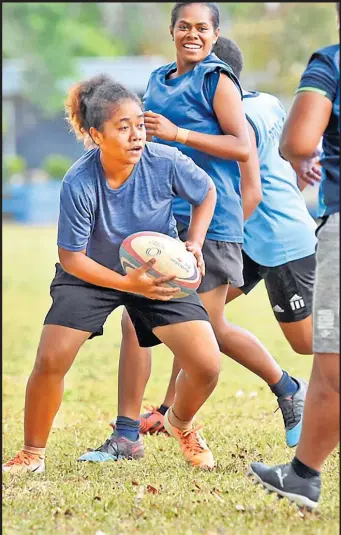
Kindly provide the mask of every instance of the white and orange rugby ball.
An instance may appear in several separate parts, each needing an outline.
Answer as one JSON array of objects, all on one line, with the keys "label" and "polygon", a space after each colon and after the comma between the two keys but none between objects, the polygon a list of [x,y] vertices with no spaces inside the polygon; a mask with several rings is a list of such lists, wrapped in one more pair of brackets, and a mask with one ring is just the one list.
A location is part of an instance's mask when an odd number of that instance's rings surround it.
[{"label": "white and orange rugby ball", "polygon": [[152,268],[147,271],[147,274],[152,277],[158,278],[162,276],[176,275],[175,279],[166,283],[167,286],[179,288],[179,292],[172,298],[181,298],[189,295],[196,291],[201,281],[201,275],[196,262],[194,255],[186,249],[185,244],[181,241],[161,233],[146,231],[131,234],[122,242],[119,252],[121,264],[125,272],[128,273],[130,269],[135,269],[144,265],[154,257],[156,261]]}]

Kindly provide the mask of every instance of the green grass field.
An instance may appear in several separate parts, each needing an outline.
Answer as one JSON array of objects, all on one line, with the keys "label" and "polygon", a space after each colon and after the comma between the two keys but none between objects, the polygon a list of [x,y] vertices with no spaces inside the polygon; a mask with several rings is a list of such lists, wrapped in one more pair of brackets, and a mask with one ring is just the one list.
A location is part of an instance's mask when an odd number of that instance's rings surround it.
[{"label": "green grass field", "polygon": [[[262,459],[270,463],[284,462],[292,458],[294,452],[285,446],[283,425],[280,410],[274,414],[277,404],[266,385],[258,378],[225,357],[218,387],[198,415],[198,423],[205,423],[204,434],[217,460],[217,468],[212,473],[201,473],[185,465],[176,442],[166,436],[145,438],[146,454],[144,461],[108,463],[99,466],[76,462],[76,458],[89,447],[96,447],[110,434],[109,421],[116,413],[118,355],[121,337],[119,308],[106,323],[104,336],[86,343],[66,379],[64,401],[55,421],[47,448],[47,472],[41,475],[5,476],[3,480],[3,531],[5,535],[20,534],[50,535],[54,534],[115,535],[136,534],[175,535],[333,535],[339,532],[338,456],[335,452],[327,461],[323,475],[323,492],[318,513],[300,513],[295,505],[266,494],[259,486],[255,487],[245,475],[249,462]],[[57,257],[55,228],[34,228],[6,225],[3,229],[3,457],[6,461],[22,446],[25,385],[32,367],[44,317],[50,305],[49,287]],[[251,296],[241,298],[226,310],[227,317],[257,335],[288,372],[308,379],[313,357],[298,356],[289,348],[272,314],[263,285],[259,285]],[[153,350],[153,373],[145,395],[145,404],[162,402],[172,363],[171,354],[163,345]]]}]

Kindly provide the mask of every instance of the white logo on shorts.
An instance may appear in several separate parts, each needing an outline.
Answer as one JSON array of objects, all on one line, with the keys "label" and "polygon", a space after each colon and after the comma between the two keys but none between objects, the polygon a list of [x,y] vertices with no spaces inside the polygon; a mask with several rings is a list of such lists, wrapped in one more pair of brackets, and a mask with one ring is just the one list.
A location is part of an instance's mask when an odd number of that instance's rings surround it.
[{"label": "white logo on shorts", "polygon": [[302,297],[296,294],[290,299],[289,303],[290,302],[291,309],[294,311],[299,309],[305,307],[305,305],[304,301]]},{"label": "white logo on shorts", "polygon": [[273,308],[273,311],[279,313],[285,312],[284,311],[279,305],[275,305]]},{"label": "white logo on shorts", "polygon": [[322,338],[326,338],[332,334],[333,334],[335,320],[334,311],[330,309],[321,309],[317,311],[317,327],[319,334]]}]

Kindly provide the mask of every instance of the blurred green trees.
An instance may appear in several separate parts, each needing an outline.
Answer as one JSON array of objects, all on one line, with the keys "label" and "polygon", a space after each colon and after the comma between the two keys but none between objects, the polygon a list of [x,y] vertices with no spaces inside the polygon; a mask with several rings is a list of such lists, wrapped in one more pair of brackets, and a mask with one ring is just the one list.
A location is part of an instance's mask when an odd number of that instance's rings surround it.
[{"label": "blurred green trees", "polygon": [[[250,17],[241,12],[235,15],[234,23],[231,27],[230,36],[237,41],[243,50],[245,63],[244,69],[249,72],[256,71],[264,71],[267,75],[256,85],[258,89],[284,96],[292,97],[301,75],[312,53],[318,48],[336,43],[339,39],[336,21],[336,10],[335,3],[298,3],[273,3],[253,4],[254,13]],[[268,5],[277,6],[273,10]],[[243,4],[243,7],[251,4]]]},{"label": "blurred green trees", "polygon": [[51,179],[56,180],[61,180],[64,176],[73,163],[72,159],[63,155],[59,154],[51,154],[45,158],[42,163],[41,167],[47,174]]},{"label": "blurred green trees", "polygon": [[33,102],[40,105],[47,111],[53,112],[61,108],[63,96],[58,84],[60,80],[75,73],[75,56],[113,56],[121,54],[124,50],[120,49],[119,44],[103,26],[100,11],[96,3],[34,3],[3,3],[3,54],[5,58],[23,59],[25,66],[25,95]]},{"label": "blurred green trees", "polygon": [[[174,47],[169,35],[170,14],[173,3],[153,2],[107,3],[97,2],[43,3],[11,3],[3,2],[3,58],[23,59],[25,67],[25,94],[33,102],[38,103],[51,113],[61,109],[64,96],[60,88],[60,80],[71,75],[77,76],[75,58],[81,56],[100,56],[153,55],[164,56],[167,61],[175,60]],[[245,72],[252,79],[252,73],[260,73],[256,80],[258,89],[273,92],[277,95],[291,97],[311,53],[318,48],[336,42],[338,38],[335,3],[244,3],[219,3],[221,14],[221,34],[236,39],[244,52]]]}]

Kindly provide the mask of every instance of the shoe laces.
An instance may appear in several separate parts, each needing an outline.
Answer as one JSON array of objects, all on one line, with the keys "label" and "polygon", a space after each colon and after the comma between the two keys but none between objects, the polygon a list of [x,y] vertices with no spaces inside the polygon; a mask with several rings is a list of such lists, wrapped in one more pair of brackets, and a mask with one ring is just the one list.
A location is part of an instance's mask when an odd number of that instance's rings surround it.
[{"label": "shoe laces", "polygon": [[181,433],[182,444],[183,442],[184,446],[194,454],[201,453],[203,449],[206,449],[206,445],[203,440],[197,432],[202,429],[204,425],[199,425]]},{"label": "shoe laces", "polygon": [[153,414],[158,412],[159,407],[154,405],[147,405],[143,407],[149,412],[142,415],[140,416],[147,417],[148,417]]},{"label": "shoe laces", "polygon": [[20,465],[24,464],[27,466],[29,466],[32,460],[36,459],[37,456],[28,452],[21,450],[15,456],[15,457],[6,463],[4,464],[7,466]]},{"label": "shoe laces", "polygon": [[116,433],[112,433],[112,434],[102,445],[97,448],[96,449],[95,451],[105,452],[106,454],[109,450],[109,447],[111,447],[115,454],[118,454],[118,445],[116,440],[113,440],[118,437],[114,434]]},{"label": "shoe laces", "polygon": [[[280,408],[282,413],[284,423],[286,427],[291,428],[300,421],[300,415],[303,409],[304,401],[298,400],[294,400],[293,395],[289,398],[280,400],[278,406],[274,412],[277,412]],[[295,408],[297,410],[297,414],[296,412]]]},{"label": "shoe laces", "polygon": [[158,413],[158,407],[153,405],[149,405],[151,406],[144,406],[144,407],[148,412],[149,413],[142,414],[140,418],[140,428],[141,434],[145,432],[149,429],[149,425],[148,420],[152,415]]}]

